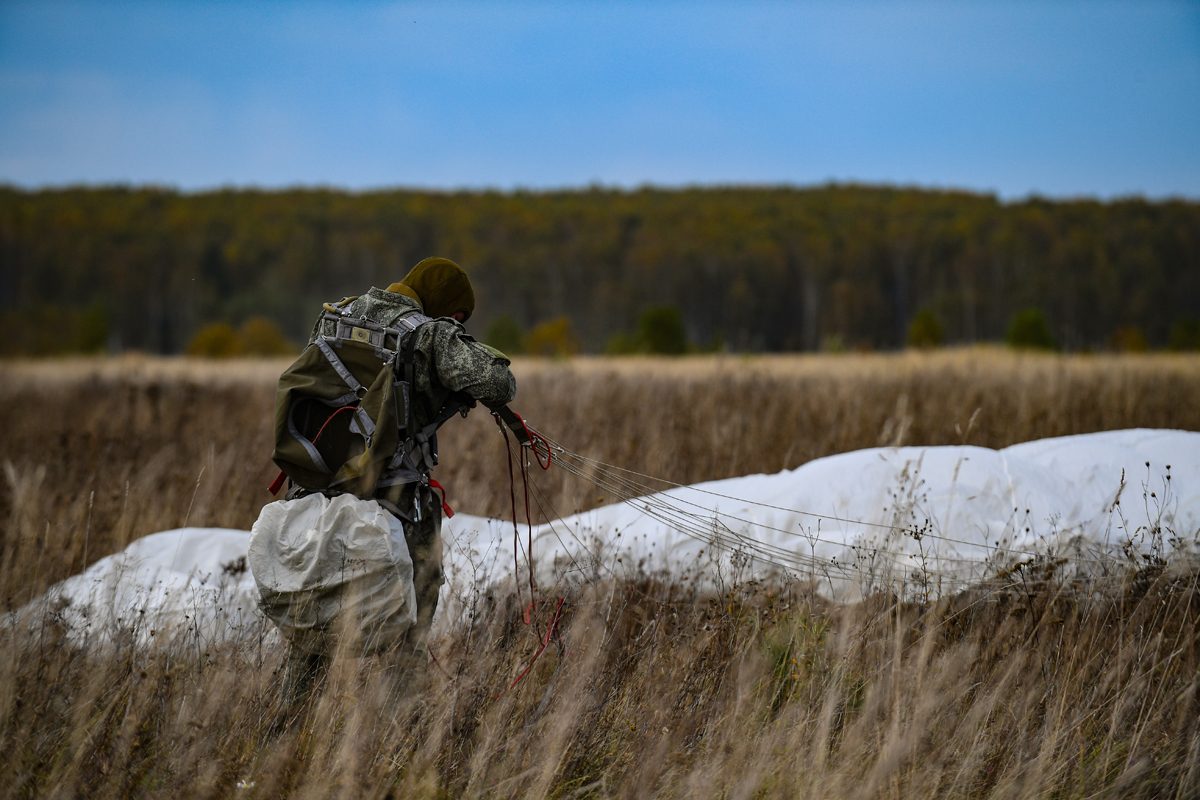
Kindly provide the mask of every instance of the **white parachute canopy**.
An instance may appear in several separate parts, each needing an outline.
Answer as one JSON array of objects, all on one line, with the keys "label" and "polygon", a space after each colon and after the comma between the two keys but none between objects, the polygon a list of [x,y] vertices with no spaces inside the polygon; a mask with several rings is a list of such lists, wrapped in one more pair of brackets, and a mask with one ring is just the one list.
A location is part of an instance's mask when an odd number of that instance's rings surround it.
[{"label": "white parachute canopy", "polygon": [[17,613],[47,613],[65,625],[69,635],[77,641],[110,641],[127,636],[143,644],[185,633],[193,634],[202,643],[244,638],[252,629],[262,629],[262,617],[257,608],[257,591],[246,561],[249,531],[217,528],[185,528],[148,535],[132,542],[125,550],[97,561],[85,571],[54,585],[42,596]]},{"label": "white parachute canopy", "polygon": [[[872,590],[891,586],[936,597],[959,590],[1036,556],[1068,557],[1078,569],[1101,571],[1129,552],[1156,558],[1200,556],[1200,432],[1137,429],[1046,439],[998,450],[967,446],[875,448],[814,460],[794,470],[696,484],[581,513],[532,528],[535,573],[541,586],[575,578],[657,572],[703,584],[771,575],[816,581],[816,588],[834,599],[853,600]],[[515,542],[523,571],[529,533],[522,524],[517,538],[511,522],[457,515],[444,526],[454,569],[448,570],[460,597],[471,582],[485,585],[513,572]]]},{"label": "white parachute canopy", "polygon": [[[539,588],[550,593],[579,580],[657,572],[708,587],[730,580],[766,576],[813,581],[816,588],[834,599],[853,600],[874,589],[900,584],[930,597],[950,593],[1035,556],[1064,557],[1081,569],[1102,569],[1123,555],[1194,562],[1200,555],[1200,432],[1137,429],[1046,439],[998,450],[967,446],[876,448],[819,459],[793,470],[697,484],[599,508],[532,528],[533,562]],[[253,579],[244,566],[249,532],[221,529],[188,528],[150,535],[53,587],[39,602],[77,630],[127,627],[146,637],[148,631],[187,630],[209,639],[227,638],[252,621],[260,625]],[[522,522],[515,537],[512,522],[459,514],[443,523],[446,584],[439,607],[442,626],[466,612],[475,593],[513,581],[515,561],[526,582],[528,527]]]}]

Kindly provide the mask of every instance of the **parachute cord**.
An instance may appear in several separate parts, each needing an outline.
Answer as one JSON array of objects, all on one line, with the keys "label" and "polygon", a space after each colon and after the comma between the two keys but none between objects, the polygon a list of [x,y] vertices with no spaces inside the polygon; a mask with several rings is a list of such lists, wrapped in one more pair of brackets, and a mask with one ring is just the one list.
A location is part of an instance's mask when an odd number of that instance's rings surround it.
[{"label": "parachute cord", "polygon": [[347,410],[356,411],[359,407],[355,405],[347,405],[339,408],[330,415],[322,425],[315,437],[312,439],[314,446],[330,422],[340,413]]},{"label": "parachute cord", "polygon": [[[524,608],[523,623],[528,626],[534,623],[533,615],[539,605],[549,604],[554,601],[537,601],[532,536],[533,532],[529,485],[528,462],[524,454],[519,454],[524,496],[525,511],[528,529],[527,552],[530,603]],[[557,631],[566,597],[560,597],[550,619],[544,636],[539,635],[540,645],[524,669],[508,687],[490,698],[494,700],[500,698],[523,680],[529,673],[552,639],[561,640]],[[510,481],[510,502],[514,532],[514,580],[520,575],[518,553],[520,546],[515,495],[515,477],[512,464],[513,452],[507,428],[498,413],[492,413],[505,439]],[[537,460],[543,470],[548,470],[552,460],[552,451],[548,442],[544,437],[529,429],[522,418],[521,421]],[[536,443],[539,439],[546,450],[547,456],[544,462],[537,450]],[[522,603],[519,579],[515,581],[518,604]]]},{"label": "parachute cord", "polygon": [[[541,638],[540,646],[524,669],[508,687],[499,693],[491,697],[492,701],[498,699],[515,687],[526,677],[549,644],[552,637],[557,639],[561,638],[556,636],[557,626],[560,620],[565,598],[559,598],[555,611],[550,620],[545,636]],[[542,604],[547,604],[552,601],[533,601],[525,610],[524,618],[525,624],[529,625],[531,621],[530,617],[531,613],[536,606]]]},{"label": "parachute cord", "polygon": [[[527,556],[531,601],[534,601],[535,595],[534,565],[532,535],[533,531],[529,497],[528,464],[527,460],[522,457],[520,466],[523,482],[525,508],[528,530],[528,545]],[[518,576],[515,572],[514,579]]]},{"label": "parachute cord", "polygon": [[[505,440],[510,480],[510,500],[514,530],[514,580],[519,576],[519,563],[517,553],[519,549],[519,530],[517,522],[517,516],[515,498],[515,479],[513,474],[512,451],[507,429],[498,415],[494,415],[497,424],[500,428]],[[521,602],[520,589],[520,583],[516,580],[516,591],[519,603]]]},{"label": "parachute cord", "polygon": [[[533,450],[534,455],[539,465],[544,471],[550,468],[553,456],[553,452],[547,439],[541,434],[536,431],[529,429],[526,425],[526,430],[529,434],[531,442],[530,449]],[[546,451],[546,461],[543,463],[537,447],[539,440]]]}]

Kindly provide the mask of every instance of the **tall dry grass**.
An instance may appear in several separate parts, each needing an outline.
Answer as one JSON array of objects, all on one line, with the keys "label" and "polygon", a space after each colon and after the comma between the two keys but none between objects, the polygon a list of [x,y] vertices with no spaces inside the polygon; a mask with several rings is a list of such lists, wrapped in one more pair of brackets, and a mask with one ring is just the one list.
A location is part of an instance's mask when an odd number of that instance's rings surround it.
[{"label": "tall dry grass", "polygon": [[[588,359],[517,362],[518,396],[513,406],[541,431],[577,453],[670,481],[686,483],[794,468],[817,457],[878,445],[966,443],[996,448],[1037,438],[1133,427],[1200,429],[1200,359],[1195,356],[1052,356],[976,349],[899,355]],[[265,489],[277,473],[270,461],[275,381],[285,362],[130,358],[0,363],[0,463],[7,473],[0,489],[0,520],[27,519],[37,535],[15,539],[0,530],[0,551],[13,564],[21,564],[17,586],[4,589],[26,598],[147,533],[187,525],[248,528],[271,497]],[[487,516],[507,515],[511,504],[503,441],[491,417],[480,409],[442,429],[443,466],[436,472],[456,510]],[[613,501],[562,472],[538,474],[538,484],[561,515]]]},{"label": "tall dry grass", "polygon": [[573,598],[557,644],[512,691],[500,694],[533,654],[542,630],[522,627],[519,610],[501,601],[438,648],[439,663],[421,692],[398,696],[382,664],[370,659],[337,661],[322,689],[289,729],[273,729],[281,653],[255,643],[200,651],[190,639],[148,650],[84,648],[68,642],[50,618],[41,629],[7,629],[0,678],[8,690],[0,703],[0,793],[7,797],[752,797],[1195,797],[1200,779],[1200,716],[1196,619],[1200,609],[1196,579],[1142,574],[1103,595],[1080,595],[1069,586],[1041,581],[1007,592],[974,592],[925,608],[905,605],[884,594],[855,607],[828,607],[798,587],[776,590],[736,585],[723,597],[690,596],[654,579],[588,586]]},{"label": "tall dry grass", "polygon": [[[473,620],[434,648],[439,660],[423,690],[398,697],[385,669],[376,660],[342,660],[298,723],[274,730],[281,651],[270,636],[218,648],[185,636],[154,648],[136,648],[131,636],[89,645],[70,635],[51,608],[32,629],[5,618],[0,635],[0,795],[8,796],[165,797],[640,797],[1198,797],[1200,784],[1197,626],[1200,604],[1196,575],[1132,565],[1122,582],[1092,588],[1033,573],[923,607],[880,594],[857,606],[829,606],[802,586],[733,585],[720,597],[690,593],[667,576],[586,585],[570,597],[560,635],[517,688],[497,697],[535,653],[550,611],[526,628],[511,596],[485,596]],[[537,427],[577,452],[678,482],[773,471],[828,454],[876,444],[969,443],[996,447],[1038,437],[1138,426],[1200,429],[1200,359],[1180,357],[1034,357],[987,350],[904,356],[594,360],[518,363],[518,407]],[[136,360],[7,364],[0,368],[0,458],[7,472],[0,500],[0,581],[7,610],[144,533],[186,524],[248,527],[267,497],[273,383],[281,365]],[[440,478],[461,510],[500,516],[509,505],[502,441],[489,417],[477,413],[445,432]],[[562,513],[604,501],[552,472],[538,478]]]}]

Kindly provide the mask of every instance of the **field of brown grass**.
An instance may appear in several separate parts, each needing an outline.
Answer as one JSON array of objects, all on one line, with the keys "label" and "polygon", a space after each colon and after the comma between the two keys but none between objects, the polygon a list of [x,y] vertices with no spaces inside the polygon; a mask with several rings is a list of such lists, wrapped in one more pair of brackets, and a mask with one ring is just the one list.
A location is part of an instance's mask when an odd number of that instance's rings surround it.
[{"label": "field of brown grass", "polygon": [[[919,607],[880,594],[862,605],[831,608],[800,586],[735,586],[724,596],[693,595],[664,576],[586,586],[571,598],[562,638],[515,690],[492,699],[524,666],[539,640],[504,596],[443,644],[425,692],[398,700],[373,660],[341,661],[301,722],[283,733],[271,731],[281,653],[271,639],[210,649],[185,638],[153,648],[81,646],[49,616],[34,630],[5,621],[0,672],[0,796],[177,797],[619,797],[980,797],[1200,797],[1200,723],[1197,576],[1131,568],[1123,581],[1088,593],[1044,573]],[[1200,429],[1200,358],[1192,356],[1051,356],[975,349],[902,355],[592,359],[517,362],[518,409],[536,427],[578,453],[679,483],[791,468],[817,457],[875,445],[970,443],[994,448],[1041,437],[1132,427]],[[0,363],[0,526],[0,588],[8,611],[141,535],[188,524],[248,528],[269,497],[272,395],[281,362],[127,359]],[[489,416],[478,411],[445,429],[439,478],[458,510],[501,517],[510,503],[502,440]],[[608,501],[563,473],[549,472],[538,482],[562,514]]]}]

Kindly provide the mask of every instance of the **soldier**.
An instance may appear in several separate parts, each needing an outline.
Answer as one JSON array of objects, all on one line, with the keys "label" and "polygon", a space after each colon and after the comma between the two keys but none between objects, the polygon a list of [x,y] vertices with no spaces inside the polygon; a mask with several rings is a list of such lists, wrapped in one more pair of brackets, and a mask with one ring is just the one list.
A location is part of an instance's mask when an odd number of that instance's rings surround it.
[{"label": "soldier", "polygon": [[[472,408],[477,400],[492,409],[504,406],[515,397],[516,385],[509,361],[501,352],[473,340],[462,326],[475,309],[474,291],[466,274],[456,263],[444,258],[428,258],[417,264],[401,282],[391,284],[384,290],[372,287],[367,293],[337,308],[351,317],[365,319],[390,328],[400,327],[402,319],[422,314],[434,318],[413,330],[411,405],[414,431],[423,429],[441,414],[452,397]],[[416,601],[416,622],[395,650],[391,667],[401,685],[422,674],[428,659],[427,641],[443,578],[441,529],[442,503],[427,483],[429,459],[418,466],[425,479],[379,486],[373,498],[401,520],[412,563]],[[327,655],[307,653],[292,647],[282,687],[285,714],[306,697],[329,661]],[[322,335],[322,319],[318,319],[310,338],[310,346]],[[310,493],[293,483],[288,500]]]}]

